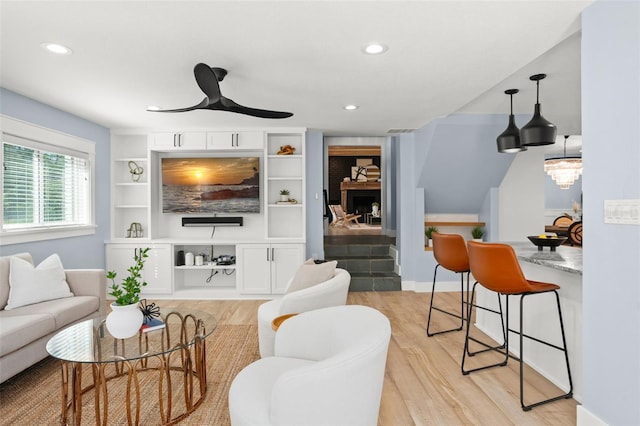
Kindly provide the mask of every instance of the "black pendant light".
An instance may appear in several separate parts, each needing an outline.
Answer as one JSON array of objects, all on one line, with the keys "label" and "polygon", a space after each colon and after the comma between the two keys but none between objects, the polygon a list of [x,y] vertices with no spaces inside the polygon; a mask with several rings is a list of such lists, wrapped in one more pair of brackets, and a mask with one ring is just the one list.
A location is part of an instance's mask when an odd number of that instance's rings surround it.
[{"label": "black pendant light", "polygon": [[505,131],[497,137],[497,144],[498,152],[505,153],[514,153],[527,150],[527,148],[522,146],[520,139],[520,131],[516,125],[513,113],[513,94],[519,93],[519,89],[507,89],[504,93],[510,96],[510,102],[511,106],[508,125]]},{"label": "black pendant light", "polygon": [[545,78],[547,74],[537,74],[531,76],[529,80],[536,81],[536,101],[534,114],[532,118],[520,131],[521,142],[523,146],[535,146],[550,145],[554,144],[557,132],[556,127],[542,116],[540,111],[539,94],[539,81]]}]

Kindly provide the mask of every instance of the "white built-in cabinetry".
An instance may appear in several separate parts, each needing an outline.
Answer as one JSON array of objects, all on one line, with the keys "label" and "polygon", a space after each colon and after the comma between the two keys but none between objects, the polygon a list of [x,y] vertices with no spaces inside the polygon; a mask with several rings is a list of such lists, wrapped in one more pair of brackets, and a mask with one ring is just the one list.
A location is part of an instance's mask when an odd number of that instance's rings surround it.
[{"label": "white built-in cabinetry", "polygon": [[[147,134],[113,133],[111,141],[111,237],[106,246],[106,270],[115,270],[121,280],[127,273],[127,269],[133,264],[135,251],[147,247],[151,248],[144,269],[144,277],[147,283],[142,295],[152,298],[230,298],[283,293],[288,282],[305,258],[305,129],[276,129],[270,130],[160,132]],[[161,212],[161,175],[160,166],[162,157],[185,156],[259,156],[261,160],[261,213],[228,215],[244,217],[244,227],[222,227],[182,228],[181,223],[182,214],[166,214]],[[206,260],[203,265],[176,265],[180,252],[203,256]],[[221,255],[234,256],[236,263],[232,265],[216,265],[209,261]],[[127,237],[132,223],[139,223],[143,233],[137,238]],[[295,202],[285,203],[279,202],[281,189],[287,189]],[[282,145],[290,145],[296,149],[293,155],[277,155]],[[133,181],[130,170],[134,167],[141,167],[144,171],[139,180]]]},{"label": "white built-in cabinetry", "polygon": [[264,132],[260,131],[243,131],[239,132],[219,131],[214,132],[208,132],[206,144],[207,149],[227,150],[253,150],[258,149],[262,150],[264,146]]},{"label": "white built-in cabinetry", "polygon": [[285,292],[288,281],[295,273],[304,260],[304,244],[237,244],[236,251],[240,260],[238,272],[238,281],[239,291],[244,294],[281,294]]},{"label": "white built-in cabinetry", "polygon": [[[143,280],[148,284],[142,288],[141,295],[151,294],[172,294],[171,272],[172,258],[170,244],[154,244],[142,241],[136,243],[117,243],[107,244],[106,249],[106,263],[110,271],[116,271],[116,282],[120,283],[124,277],[128,276],[127,269],[133,264],[134,258],[143,248],[150,248],[142,273]],[[110,287],[112,283],[108,281],[107,285]]]},{"label": "white built-in cabinetry", "polygon": [[[111,193],[111,236],[115,238],[127,238],[127,231],[132,223],[139,223],[142,228],[143,235],[147,235],[149,224],[149,168],[146,139],[146,135],[122,135],[112,139],[111,148],[111,178],[112,182]],[[137,167],[141,167],[143,171],[138,180],[134,180],[131,170]]]},{"label": "white built-in cabinetry", "polygon": [[162,132],[158,133],[153,133],[149,135],[149,149],[172,150],[193,150],[206,149],[207,143],[207,136],[206,132]]},{"label": "white built-in cabinetry", "polygon": [[[305,189],[304,180],[305,174],[304,151],[304,140],[299,134],[291,133],[270,133],[267,137],[266,155],[267,173],[267,180],[266,197],[268,226],[267,227],[267,238],[303,238],[305,234],[304,226],[296,226],[304,223],[305,211]],[[280,191],[284,189],[289,190],[289,198],[295,200],[295,204],[278,204],[280,199]],[[279,147],[289,145],[295,148],[294,155],[278,155]]]}]

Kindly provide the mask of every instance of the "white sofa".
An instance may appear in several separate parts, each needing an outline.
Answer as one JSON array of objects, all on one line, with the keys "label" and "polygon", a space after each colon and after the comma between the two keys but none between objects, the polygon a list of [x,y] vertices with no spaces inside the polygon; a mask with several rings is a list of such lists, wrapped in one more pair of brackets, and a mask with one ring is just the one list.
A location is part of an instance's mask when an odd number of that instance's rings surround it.
[{"label": "white sofa", "polygon": [[333,278],[307,288],[291,292],[278,299],[274,299],[261,305],[258,310],[258,321],[259,347],[261,357],[272,356],[274,343],[275,333],[272,328],[272,320],[281,315],[293,313],[301,313],[316,309],[347,304],[346,303],[351,276],[347,270],[336,268]]},{"label": "white sofa", "polygon": [[[36,303],[8,310],[5,309],[9,296],[10,256],[0,257],[0,384],[25,369],[48,356],[45,345],[53,335],[66,326],[88,319],[106,315],[106,284],[105,271],[101,269],[65,270],[66,280],[74,296]],[[31,254],[21,253],[16,256],[33,264]]]},{"label": "white sofa", "polygon": [[247,366],[234,379],[229,390],[229,407],[232,426],[255,425],[377,425],[391,328],[388,318],[373,308],[356,305],[345,305],[309,311],[288,319],[282,323],[276,335],[274,356],[260,359]]}]

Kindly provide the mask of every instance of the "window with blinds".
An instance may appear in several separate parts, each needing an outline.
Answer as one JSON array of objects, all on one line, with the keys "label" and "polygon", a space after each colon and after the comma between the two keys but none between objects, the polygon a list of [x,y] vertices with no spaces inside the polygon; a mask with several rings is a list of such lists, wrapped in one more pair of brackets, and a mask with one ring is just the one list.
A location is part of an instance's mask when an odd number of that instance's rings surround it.
[{"label": "window with blinds", "polygon": [[90,173],[88,160],[78,155],[66,154],[39,149],[13,143],[3,142],[3,229],[80,225],[90,224],[88,212],[89,182]]},{"label": "window with blinds", "polygon": [[0,246],[5,245],[95,234],[95,142],[12,118],[0,114],[0,133],[1,137],[0,158],[2,166],[0,173],[0,186],[2,190],[0,201]]}]

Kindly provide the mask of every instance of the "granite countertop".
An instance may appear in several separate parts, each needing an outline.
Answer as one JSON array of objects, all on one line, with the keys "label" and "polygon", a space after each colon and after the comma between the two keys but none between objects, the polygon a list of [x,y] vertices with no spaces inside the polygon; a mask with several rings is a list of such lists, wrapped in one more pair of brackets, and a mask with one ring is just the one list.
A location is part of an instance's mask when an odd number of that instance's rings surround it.
[{"label": "granite countertop", "polygon": [[582,275],[583,266],[582,259],[582,248],[578,247],[564,246],[557,247],[555,252],[550,251],[550,249],[545,247],[542,251],[538,251],[538,247],[529,242],[508,242],[513,247],[519,260],[537,264],[570,273]]}]

